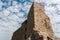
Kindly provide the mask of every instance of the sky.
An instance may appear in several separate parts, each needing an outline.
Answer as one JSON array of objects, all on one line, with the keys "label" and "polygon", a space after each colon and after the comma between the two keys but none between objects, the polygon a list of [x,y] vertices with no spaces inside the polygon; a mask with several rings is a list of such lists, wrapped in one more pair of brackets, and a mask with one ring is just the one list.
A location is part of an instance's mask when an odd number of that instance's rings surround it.
[{"label": "sky", "polygon": [[52,26],[54,33],[57,37],[60,37],[60,1],[58,0],[0,0],[0,40],[11,40],[13,33],[14,32],[19,28],[20,28],[22,23],[26,20],[31,6],[33,2],[41,3],[44,4],[45,12],[50,19],[51,21]]}]

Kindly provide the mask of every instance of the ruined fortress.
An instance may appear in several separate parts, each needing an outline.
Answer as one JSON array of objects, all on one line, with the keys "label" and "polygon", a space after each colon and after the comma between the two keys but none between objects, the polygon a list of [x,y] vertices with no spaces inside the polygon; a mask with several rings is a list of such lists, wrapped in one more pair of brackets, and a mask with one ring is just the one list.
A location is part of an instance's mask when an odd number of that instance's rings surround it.
[{"label": "ruined fortress", "polygon": [[15,31],[13,35],[12,40],[55,40],[53,31],[51,25],[49,17],[45,14],[44,10],[44,6],[42,4],[34,3],[33,3],[29,12],[27,20],[24,22],[22,24],[21,28],[20,28],[16,31]]}]

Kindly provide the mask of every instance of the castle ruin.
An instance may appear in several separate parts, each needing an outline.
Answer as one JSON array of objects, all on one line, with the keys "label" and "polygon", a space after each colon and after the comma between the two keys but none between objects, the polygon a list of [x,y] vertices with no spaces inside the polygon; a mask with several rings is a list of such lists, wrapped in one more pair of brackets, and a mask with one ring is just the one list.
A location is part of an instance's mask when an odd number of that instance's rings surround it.
[{"label": "castle ruin", "polygon": [[20,27],[17,31],[15,31],[13,35],[12,40],[56,40],[54,38],[54,34],[52,29],[49,17],[46,15],[44,11],[45,11],[44,8],[45,7],[41,4],[37,3],[34,2],[32,5],[28,15],[28,17],[26,21],[22,23],[21,29]]}]

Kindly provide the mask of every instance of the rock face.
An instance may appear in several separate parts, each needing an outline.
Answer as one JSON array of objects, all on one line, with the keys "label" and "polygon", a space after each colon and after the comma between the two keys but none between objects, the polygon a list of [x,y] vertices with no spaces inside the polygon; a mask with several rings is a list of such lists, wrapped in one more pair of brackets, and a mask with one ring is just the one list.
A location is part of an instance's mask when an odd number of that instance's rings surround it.
[{"label": "rock face", "polygon": [[45,14],[44,10],[44,6],[42,4],[34,3],[33,3],[31,7],[30,12],[29,12],[27,20],[23,23],[21,28],[20,28],[15,32],[14,33],[12,39],[13,40],[54,40],[55,38],[54,39],[54,34],[52,29],[49,17]]}]

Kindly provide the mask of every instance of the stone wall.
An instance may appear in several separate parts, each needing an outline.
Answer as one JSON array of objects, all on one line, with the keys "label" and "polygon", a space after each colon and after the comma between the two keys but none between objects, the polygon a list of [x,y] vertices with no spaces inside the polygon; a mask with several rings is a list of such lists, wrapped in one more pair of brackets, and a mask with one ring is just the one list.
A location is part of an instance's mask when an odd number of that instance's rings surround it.
[{"label": "stone wall", "polygon": [[54,35],[51,25],[49,17],[45,14],[44,10],[44,6],[42,4],[34,3],[33,3],[29,12],[27,20],[23,23],[21,28],[20,28],[15,32],[14,33],[12,39],[13,40],[47,40],[47,36],[48,37],[54,40]]},{"label": "stone wall", "polygon": [[[54,39],[54,35],[51,25],[49,17],[45,14],[44,7],[42,4],[34,3],[34,22],[35,28],[33,29],[37,31],[39,35],[42,35],[47,38],[47,37],[51,37],[49,38]],[[47,40],[47,39],[46,38],[46,40]]]}]

